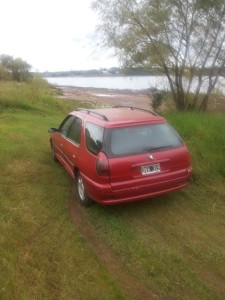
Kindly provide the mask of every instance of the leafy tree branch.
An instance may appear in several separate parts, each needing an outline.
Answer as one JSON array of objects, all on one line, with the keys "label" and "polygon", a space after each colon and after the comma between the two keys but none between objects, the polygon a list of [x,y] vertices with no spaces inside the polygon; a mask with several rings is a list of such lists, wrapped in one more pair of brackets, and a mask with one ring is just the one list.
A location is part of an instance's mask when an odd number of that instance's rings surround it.
[{"label": "leafy tree branch", "polygon": [[94,0],[93,7],[99,14],[101,20],[99,28],[103,35],[104,43],[110,47],[114,47],[125,66],[152,68],[160,70],[162,74],[166,76],[174,99],[175,104],[178,110],[191,110],[196,109],[200,111],[206,110],[210,95],[215,87],[219,77],[224,72],[225,62],[225,4],[223,0],[166,0],[162,1],[152,0]]}]

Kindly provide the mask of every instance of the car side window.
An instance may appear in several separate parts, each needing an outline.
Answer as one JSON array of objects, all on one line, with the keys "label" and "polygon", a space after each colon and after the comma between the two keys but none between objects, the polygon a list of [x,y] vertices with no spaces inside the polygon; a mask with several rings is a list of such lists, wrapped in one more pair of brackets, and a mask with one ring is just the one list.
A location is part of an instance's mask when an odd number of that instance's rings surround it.
[{"label": "car side window", "polygon": [[86,146],[87,148],[92,154],[97,155],[102,149],[103,133],[104,129],[101,127],[97,125],[91,123],[87,123],[86,126],[85,132],[86,138]]},{"label": "car side window", "polygon": [[67,134],[72,123],[75,117],[70,115],[68,116],[67,116],[61,124],[58,131],[65,136],[67,136]]},{"label": "car side window", "polygon": [[67,137],[71,140],[75,142],[76,144],[80,144],[81,132],[82,124],[82,120],[80,118],[76,117],[75,118],[68,132],[68,133]]}]

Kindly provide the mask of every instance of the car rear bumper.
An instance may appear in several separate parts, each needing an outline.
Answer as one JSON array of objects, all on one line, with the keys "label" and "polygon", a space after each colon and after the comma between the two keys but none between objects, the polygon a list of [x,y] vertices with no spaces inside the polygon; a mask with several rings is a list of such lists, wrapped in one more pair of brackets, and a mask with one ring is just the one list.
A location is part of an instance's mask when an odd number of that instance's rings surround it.
[{"label": "car rear bumper", "polygon": [[98,184],[92,181],[84,176],[84,180],[87,190],[89,196],[95,201],[100,204],[106,205],[110,205],[142,200],[146,198],[149,198],[168,193],[172,191],[178,190],[183,188],[187,186],[190,176],[191,178],[192,169],[190,166],[186,171],[184,176],[184,172],[175,174],[170,174],[170,176],[165,176],[159,177],[157,181],[151,182],[151,180],[147,180],[141,184],[139,180],[135,180],[123,182],[118,184],[116,188],[109,184]]}]

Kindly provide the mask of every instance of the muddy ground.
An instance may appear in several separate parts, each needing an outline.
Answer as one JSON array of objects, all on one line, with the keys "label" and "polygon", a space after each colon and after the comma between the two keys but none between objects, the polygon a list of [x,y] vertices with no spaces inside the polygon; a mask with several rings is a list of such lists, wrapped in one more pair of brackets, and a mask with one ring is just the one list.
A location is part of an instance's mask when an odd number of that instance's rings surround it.
[{"label": "muddy ground", "polygon": [[118,90],[98,88],[91,88],[63,87],[58,88],[59,98],[63,99],[67,99],[77,101],[81,101],[93,103],[97,106],[102,105],[100,106],[110,107],[116,105],[122,105],[138,107],[145,109],[150,110],[152,109],[151,102],[151,98],[147,90],[143,90],[139,91],[135,90]]}]

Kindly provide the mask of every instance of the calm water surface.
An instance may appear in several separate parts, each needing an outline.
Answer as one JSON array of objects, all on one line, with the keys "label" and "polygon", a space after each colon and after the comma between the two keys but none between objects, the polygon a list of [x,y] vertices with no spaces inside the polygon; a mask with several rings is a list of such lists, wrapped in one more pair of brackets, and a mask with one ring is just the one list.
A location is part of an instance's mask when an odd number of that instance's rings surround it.
[{"label": "calm water surface", "polygon": [[[132,90],[142,90],[152,88],[162,89],[165,90],[169,90],[168,82],[165,76],[115,76],[109,77],[111,76],[103,77],[80,77],[74,76],[76,77],[64,77],[46,78],[49,83],[60,86],[80,87],[93,88],[97,88],[118,89],[123,90],[127,89]],[[224,78],[221,76],[217,86],[224,94],[225,88]],[[193,84],[192,91],[194,91],[197,83],[194,79]],[[203,86],[201,90],[203,92],[207,89]]]},{"label": "calm water surface", "polygon": [[66,77],[46,78],[49,83],[60,86],[83,87],[101,88],[114,89],[119,89],[140,90],[152,88],[165,89],[167,88],[166,78],[162,76],[133,76],[99,77],[79,77]]}]

